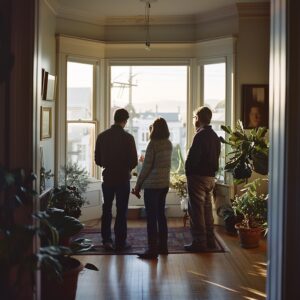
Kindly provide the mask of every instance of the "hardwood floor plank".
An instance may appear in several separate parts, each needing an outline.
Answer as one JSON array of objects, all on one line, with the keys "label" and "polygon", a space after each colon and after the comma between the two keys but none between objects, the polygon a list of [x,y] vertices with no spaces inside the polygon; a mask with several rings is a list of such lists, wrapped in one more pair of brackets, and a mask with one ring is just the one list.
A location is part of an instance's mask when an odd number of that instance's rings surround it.
[{"label": "hardwood floor plank", "polygon": [[[256,249],[242,249],[239,245],[237,237],[228,235],[222,227],[215,228],[228,248],[229,252],[223,253],[179,254],[171,254],[167,256],[160,256],[157,261],[143,261],[132,255],[101,255],[77,256],[83,263],[90,262],[99,267],[99,272],[86,270],[79,276],[76,300],[108,299],[116,300],[123,299],[146,299],[179,299],[224,300],[255,299],[259,300],[266,299],[265,289],[266,277],[266,241],[262,239],[260,247]],[[145,226],[145,220],[129,221],[129,226],[136,227]],[[182,226],[181,219],[169,220],[169,226]],[[93,222],[92,227],[99,227],[99,222]]]}]

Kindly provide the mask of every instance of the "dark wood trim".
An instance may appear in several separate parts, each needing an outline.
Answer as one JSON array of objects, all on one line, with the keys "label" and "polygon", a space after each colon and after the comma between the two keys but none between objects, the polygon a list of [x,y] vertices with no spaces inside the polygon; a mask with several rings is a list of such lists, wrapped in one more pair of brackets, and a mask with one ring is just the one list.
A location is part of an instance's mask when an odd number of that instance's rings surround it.
[{"label": "dark wood trim", "polygon": [[292,1],[287,0],[287,74],[286,85],[287,89],[286,98],[286,143],[285,186],[284,196],[285,212],[284,244],[283,261],[284,268],[283,273],[283,295],[282,299],[300,299],[299,279],[300,277],[300,241],[299,237],[300,219],[300,186],[299,182],[300,160],[300,132],[299,130],[300,106],[300,21],[299,17],[300,5],[299,1]]},{"label": "dark wood trim", "polygon": [[6,0],[2,2],[0,8],[0,146],[0,164],[7,167],[8,157],[8,149],[6,142],[8,139],[9,134],[8,127],[8,119],[9,95],[9,77],[11,69],[13,65],[13,56],[11,52],[11,0]]},{"label": "dark wood trim", "polygon": [[8,147],[8,165],[9,169],[22,167],[28,170],[33,170],[33,108],[34,94],[33,89],[34,71],[34,53],[35,31],[34,23],[35,17],[35,0],[28,1],[16,0],[12,0],[11,21],[11,50],[14,57],[14,64],[10,74],[10,84],[9,111],[8,115],[9,121],[9,126],[8,130],[9,134],[8,139],[6,143]]},{"label": "dark wood trim", "polygon": [[[36,56],[36,24],[35,20],[36,12],[36,0],[2,0],[0,8],[0,94],[1,99],[0,104],[0,164],[9,170],[20,168],[24,169],[26,173],[34,170],[34,143],[35,139],[34,122],[35,101],[36,101],[34,90],[35,83],[34,72]],[[32,272],[27,271],[22,274],[22,284],[16,289],[12,284],[9,272],[4,275],[8,282],[4,289],[0,288],[1,291],[5,291],[8,295],[1,295],[6,299],[33,299],[33,285]],[[23,223],[25,218],[32,209],[32,204],[27,207],[20,207],[15,216],[16,222]]]}]

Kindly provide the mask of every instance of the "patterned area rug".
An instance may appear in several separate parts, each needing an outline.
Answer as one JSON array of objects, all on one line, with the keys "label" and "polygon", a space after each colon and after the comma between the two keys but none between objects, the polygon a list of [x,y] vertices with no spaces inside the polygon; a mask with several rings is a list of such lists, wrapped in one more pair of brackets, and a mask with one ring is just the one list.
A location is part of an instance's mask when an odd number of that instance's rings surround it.
[{"label": "patterned area rug", "polygon": [[[100,229],[84,229],[77,235],[73,238],[84,238],[91,239],[94,245],[94,247],[92,251],[82,253],[83,255],[90,254],[99,255],[126,254],[130,254],[134,255],[142,252],[146,249],[147,241],[147,233],[146,228],[128,228],[127,235],[127,240],[131,247],[131,248],[124,251],[117,252],[113,251],[109,251],[105,250],[102,246],[102,242]],[[183,245],[191,242],[191,237],[189,228],[181,227],[174,228],[169,228],[168,240],[169,254],[182,253],[191,253],[185,251]],[[216,249],[209,249],[205,252],[212,253],[221,253],[225,252],[226,247],[220,237],[216,234]]]}]

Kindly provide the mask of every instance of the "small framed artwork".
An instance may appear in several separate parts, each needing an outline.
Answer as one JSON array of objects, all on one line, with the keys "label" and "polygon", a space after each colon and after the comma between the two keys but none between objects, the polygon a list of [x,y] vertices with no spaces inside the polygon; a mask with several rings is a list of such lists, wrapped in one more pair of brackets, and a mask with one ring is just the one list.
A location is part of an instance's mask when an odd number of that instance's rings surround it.
[{"label": "small framed artwork", "polygon": [[242,117],[241,119],[243,123],[245,129],[248,129],[260,127],[268,127],[269,113],[269,92],[267,84],[243,84],[242,87]]},{"label": "small framed artwork", "polygon": [[43,69],[42,70],[42,100],[55,100],[56,92],[56,76],[50,74]]},{"label": "small framed artwork", "polygon": [[41,107],[41,111],[40,130],[40,139],[42,140],[46,139],[51,138],[52,134],[52,108],[50,107]]}]

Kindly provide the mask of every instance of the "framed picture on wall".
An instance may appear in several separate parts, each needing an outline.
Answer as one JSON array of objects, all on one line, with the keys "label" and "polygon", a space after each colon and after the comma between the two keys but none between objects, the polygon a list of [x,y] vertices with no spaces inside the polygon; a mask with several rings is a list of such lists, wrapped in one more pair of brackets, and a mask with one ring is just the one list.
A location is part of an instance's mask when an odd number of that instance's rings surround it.
[{"label": "framed picture on wall", "polygon": [[41,107],[40,129],[40,139],[42,140],[46,139],[51,138],[52,134],[52,108],[50,107]]},{"label": "framed picture on wall", "polygon": [[55,100],[56,94],[56,76],[54,75],[49,74],[48,72],[43,69],[42,70],[42,100]]},{"label": "framed picture on wall", "polygon": [[260,127],[268,127],[269,111],[269,92],[267,84],[243,84],[242,87],[242,110],[241,119],[243,123],[245,129],[248,129]]}]

